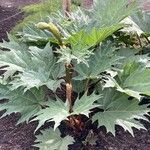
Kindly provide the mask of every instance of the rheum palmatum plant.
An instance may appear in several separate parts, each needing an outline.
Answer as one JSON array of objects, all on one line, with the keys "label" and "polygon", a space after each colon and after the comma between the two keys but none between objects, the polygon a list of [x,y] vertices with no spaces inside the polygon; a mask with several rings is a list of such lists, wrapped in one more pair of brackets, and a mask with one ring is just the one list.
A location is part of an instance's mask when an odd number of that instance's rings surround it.
[{"label": "rheum palmatum plant", "polygon": [[[140,101],[145,97],[150,95],[150,68],[148,54],[139,55],[143,52],[144,47],[135,46],[134,42],[130,43],[125,43],[118,38],[118,34],[127,25],[121,21],[135,11],[136,6],[135,2],[128,4],[126,0],[94,0],[94,6],[89,10],[85,10],[79,9],[66,16],[61,13],[51,15],[48,22],[40,22],[34,27],[28,27],[23,31],[21,39],[15,39],[9,35],[9,42],[3,41],[0,45],[2,49],[0,52],[0,69],[1,73],[0,84],[0,96],[1,100],[5,100],[0,105],[0,110],[6,110],[3,117],[14,112],[21,112],[21,117],[18,122],[19,123],[38,120],[38,125],[35,132],[46,122],[53,122],[53,128],[47,129],[37,136],[37,146],[42,150],[67,150],[69,145],[75,142],[71,135],[62,136],[60,131],[63,121],[66,126],[70,126],[74,131],[80,131],[75,128],[84,129],[84,121],[83,116],[86,116],[92,123],[97,122],[98,127],[105,126],[107,131],[115,135],[115,125],[119,125],[129,132],[133,135],[132,127],[140,129],[145,127],[137,120],[146,118],[143,114],[148,114],[149,110],[148,105],[139,105]],[[65,98],[59,94],[62,88],[65,93]],[[149,42],[146,39],[145,43]]]}]

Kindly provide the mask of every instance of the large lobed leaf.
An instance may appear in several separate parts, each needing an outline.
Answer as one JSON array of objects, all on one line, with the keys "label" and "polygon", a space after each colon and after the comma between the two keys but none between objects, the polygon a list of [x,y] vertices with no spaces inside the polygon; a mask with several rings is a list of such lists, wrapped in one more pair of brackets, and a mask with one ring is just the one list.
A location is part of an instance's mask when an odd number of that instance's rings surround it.
[{"label": "large lobed leaf", "polygon": [[43,109],[36,114],[38,116],[33,120],[38,120],[39,122],[37,129],[41,127],[43,125],[44,125],[45,122],[49,122],[53,121],[55,122],[54,129],[55,129],[60,125],[61,121],[66,120],[68,119],[66,118],[70,115],[68,109],[69,111],[68,105],[66,104],[61,100],[57,98],[57,100],[55,101],[49,100],[47,104],[48,107],[44,109]]},{"label": "large lobed leaf", "polygon": [[42,134],[37,136],[35,137],[37,137],[36,142],[40,142],[34,146],[38,147],[41,150],[68,150],[68,145],[69,145],[73,144],[74,140],[73,137],[69,136],[67,136],[63,138],[62,139],[61,134],[59,130],[60,129],[56,129],[54,132],[54,130],[50,128],[50,129],[43,131],[42,130]]},{"label": "large lobed leaf", "polygon": [[60,125],[61,121],[66,120],[67,120],[68,117],[72,115],[78,115],[82,114],[88,116],[88,115],[90,112],[90,110],[98,106],[99,105],[93,104],[93,103],[100,98],[100,95],[97,95],[93,94],[89,96],[84,95],[79,99],[77,99],[73,107],[73,112],[71,113],[69,113],[69,108],[68,104],[63,102],[58,98],[57,97],[57,101],[49,101],[47,104],[48,107],[45,109],[43,109],[37,113],[37,118],[36,116],[35,120],[39,120],[39,124],[37,128],[37,129],[41,127],[46,121],[48,122],[53,121],[55,122],[54,129],[55,129]]},{"label": "large lobed leaf", "polygon": [[142,119],[146,120],[146,117],[142,116],[145,114],[149,114],[148,113],[150,110],[147,106],[143,105],[141,107],[136,99],[128,100],[129,96],[121,93],[117,93],[115,89],[111,88],[107,88],[103,90],[101,90],[98,92],[104,96],[100,99],[99,98],[98,102],[103,107],[99,107],[105,111],[101,112],[100,112],[94,115],[92,119],[94,121],[98,120],[98,126],[105,126],[107,130],[107,132],[110,132],[115,135],[115,125],[119,125],[123,127],[124,129],[128,131],[133,135],[133,132],[132,127],[134,127],[138,129],[145,129],[143,125],[139,122],[135,120],[134,119],[134,118],[138,119]]},{"label": "large lobed leaf", "polygon": [[122,71],[118,73],[118,77],[115,79],[111,77],[108,77],[108,80],[106,80],[106,84],[105,87],[116,87],[118,91],[125,93],[140,100],[141,96],[141,94],[148,95],[150,95],[150,69],[145,67],[145,66],[140,64],[140,63],[129,61],[131,62],[126,63],[124,67],[123,66],[123,71]]},{"label": "large lobed leaf", "polygon": [[18,90],[10,91],[7,87],[7,85],[2,85],[1,83],[0,88],[0,98],[6,99],[10,99],[0,105],[0,110],[4,110],[5,108],[6,112],[3,114],[2,118],[3,117],[10,114],[14,112],[19,112],[21,113],[21,117],[18,122],[18,123],[26,121],[28,122],[31,118],[35,116],[35,114],[41,110],[45,105],[45,95],[43,87],[38,90],[39,89],[34,88],[29,91],[28,91],[25,93],[23,93],[23,89],[22,88],[16,89]]},{"label": "large lobed leaf", "polygon": [[86,58],[90,57],[91,53],[92,55],[92,50],[89,49],[95,46],[104,41],[107,37],[111,35],[116,31],[123,27],[125,25],[121,24],[117,24],[109,27],[104,27],[99,29],[93,28],[89,31],[84,30],[84,29],[76,33],[71,35],[65,42],[69,44],[70,44],[71,48],[68,52],[72,58],[72,59],[76,59],[78,63],[83,62],[84,64],[88,64],[88,62],[86,62]]},{"label": "large lobed leaf", "polygon": [[3,99],[10,99],[4,103],[0,105],[0,111],[5,109],[6,111],[2,117],[3,117],[10,114],[14,112],[18,112],[22,115],[18,123],[31,120],[39,120],[39,123],[37,129],[40,128],[47,120],[47,122],[54,121],[55,123],[54,129],[55,129],[60,125],[61,121],[66,120],[69,116],[82,114],[88,116],[90,112],[90,110],[98,106],[100,106],[96,104],[93,103],[101,97],[102,96],[93,94],[89,96],[88,97],[85,93],[80,99],[78,97],[73,107],[74,112],[70,113],[69,112],[69,108],[68,104],[63,102],[63,101],[58,98],[57,99],[56,101],[51,99],[45,95],[44,89],[46,89],[43,87],[39,88],[41,89],[33,88],[24,93],[23,88],[19,88],[15,90],[11,91],[8,89],[7,85],[0,84],[0,98]]},{"label": "large lobed leaf", "polygon": [[78,73],[79,75],[76,77],[74,78],[77,80],[92,79],[96,79],[100,77],[100,73],[102,73],[106,71],[111,69],[113,65],[119,64],[119,60],[122,58],[119,56],[115,55],[115,51],[116,49],[113,45],[109,43],[110,44],[105,44],[102,46],[96,49],[95,53],[88,59],[88,66],[84,64],[82,64],[76,65],[75,69]]},{"label": "large lobed leaf", "polygon": [[[25,91],[34,87],[39,87],[45,85],[52,90],[56,91],[56,89],[62,81],[63,80],[59,80],[60,77],[64,75],[64,69],[62,66],[60,70],[60,64],[55,64],[57,63],[57,59],[55,58],[53,54],[52,49],[49,45],[49,43],[46,45],[44,49],[42,49],[35,47],[29,47],[29,49],[26,45],[17,43],[11,38],[10,37],[10,42],[4,42],[0,44],[0,47],[9,49],[11,51],[1,51],[0,60],[0,67],[4,67],[0,69],[1,70],[6,70],[6,71],[3,75],[5,80],[6,79],[13,76],[13,80],[14,79],[11,83],[13,87],[11,89],[15,89],[22,86],[25,88]],[[58,76],[54,70],[53,69],[55,68],[58,74]],[[14,73],[19,72],[16,74]]]}]

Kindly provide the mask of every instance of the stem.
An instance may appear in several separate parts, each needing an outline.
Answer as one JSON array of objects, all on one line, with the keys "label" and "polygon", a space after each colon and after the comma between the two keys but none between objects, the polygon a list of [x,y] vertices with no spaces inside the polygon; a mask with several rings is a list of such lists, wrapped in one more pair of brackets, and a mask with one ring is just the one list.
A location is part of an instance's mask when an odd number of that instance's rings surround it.
[{"label": "stem", "polygon": [[66,98],[69,104],[69,113],[72,113],[73,111],[72,96],[72,81],[71,83],[72,79],[72,65],[70,64],[65,64],[66,72]]},{"label": "stem", "polygon": [[63,0],[63,9],[65,13],[66,16],[69,17],[69,15],[71,12],[71,0]]},{"label": "stem", "polygon": [[140,38],[138,34],[137,33],[137,38],[139,42],[140,47],[143,48],[143,46]]},{"label": "stem", "polygon": [[148,43],[150,43],[150,41],[147,36],[144,35],[144,36]]},{"label": "stem", "polygon": [[90,78],[88,78],[86,82],[85,88],[85,92],[88,93],[89,86]]}]

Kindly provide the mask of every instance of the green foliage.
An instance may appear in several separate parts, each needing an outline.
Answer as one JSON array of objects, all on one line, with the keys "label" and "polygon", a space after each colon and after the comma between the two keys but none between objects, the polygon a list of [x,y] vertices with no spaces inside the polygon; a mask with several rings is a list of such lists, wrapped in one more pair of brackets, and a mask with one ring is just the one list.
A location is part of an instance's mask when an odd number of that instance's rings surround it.
[{"label": "green foliage", "polygon": [[136,99],[128,100],[129,96],[124,94],[118,93],[113,89],[111,88],[107,88],[102,91],[98,92],[104,96],[100,99],[99,99],[98,103],[102,105],[102,109],[104,109],[104,112],[100,112],[94,115],[93,117],[93,121],[99,120],[98,121],[99,126],[105,126],[107,130],[107,132],[110,132],[114,134],[115,136],[115,126],[116,124],[122,126],[125,130],[129,131],[132,135],[134,135],[133,132],[132,127],[134,127],[138,129],[144,129],[144,126],[138,122],[134,120],[134,118],[141,119],[146,119],[143,115],[148,113],[149,112],[149,108],[146,107],[148,106],[140,106],[139,107],[138,102]]},{"label": "green foliage", "polygon": [[142,98],[140,94],[150,95],[149,90],[150,92],[150,78],[149,73],[150,75],[150,69],[148,68],[143,67],[145,66],[138,64],[140,63],[134,62],[130,62],[126,64],[125,65],[123,68],[123,71],[118,73],[118,79],[117,77],[115,81],[115,79],[110,77],[110,79],[108,76],[108,81],[106,81],[106,83],[105,87],[116,87],[118,91],[123,92],[138,99]]},{"label": "green foliage", "polygon": [[[128,7],[128,1],[124,0],[114,0],[113,2],[110,0],[98,0],[100,1],[94,0],[95,5],[94,6],[94,11],[90,14],[93,15],[94,15],[93,20],[99,20],[98,25],[103,26],[110,26],[114,24],[118,23],[123,19],[128,16],[134,11],[132,10],[136,10],[137,9],[136,4],[137,6],[136,1],[133,0],[131,4]],[[102,9],[99,9],[100,8]]]},{"label": "green foliage", "polygon": [[82,114],[88,117],[91,109],[92,109],[98,106],[97,104],[92,104],[102,96],[100,95],[90,94],[92,95],[88,96],[85,94],[79,99],[78,97],[74,105],[74,112],[71,114],[79,114],[77,115]]},{"label": "green foliage", "polygon": [[[94,28],[90,31],[86,31],[82,30],[71,36],[69,38],[67,41],[67,43],[70,43],[72,49],[71,50],[71,55],[73,55],[73,56],[69,58],[76,59],[78,63],[82,62],[86,64],[87,64],[86,59],[89,55],[93,54],[88,50],[92,47],[93,47],[101,42],[109,36],[113,34],[116,31],[122,27],[123,25],[120,24],[109,27],[107,27],[97,30],[99,29]],[[70,62],[71,60],[66,59],[67,62]]]},{"label": "green foliage", "polygon": [[35,120],[39,120],[39,124],[37,128],[37,129],[42,126],[45,122],[53,121],[55,122],[54,129],[55,129],[60,125],[61,121],[66,120],[68,119],[66,118],[72,115],[77,115],[82,114],[88,116],[90,112],[89,110],[90,110],[98,106],[98,105],[93,104],[94,102],[100,98],[100,96],[98,95],[92,94],[94,95],[87,96],[85,95],[83,96],[79,99],[77,99],[74,105],[74,111],[71,113],[68,112],[68,108],[69,108],[68,102],[64,103],[63,101],[58,98],[57,97],[57,101],[49,101],[47,104],[48,107],[45,109],[43,109],[37,113],[37,118],[36,116]]},{"label": "green foliage", "polygon": [[[3,67],[2,70],[4,69],[8,70],[4,73],[4,79],[6,79],[13,76],[14,80],[9,84],[12,84],[12,89],[16,89],[21,86],[25,88],[25,91],[34,87],[40,88],[38,87],[45,85],[50,89],[55,91],[56,89],[62,81],[63,80],[59,79],[60,77],[64,75],[64,69],[62,66],[60,70],[60,64],[57,64],[57,60],[54,56],[52,50],[48,42],[44,49],[42,49],[35,47],[29,47],[25,45],[20,43],[20,44],[10,39],[10,42],[4,42],[0,44],[0,47],[9,49],[11,50],[6,52],[2,51],[1,53],[0,62],[1,63],[0,67]],[[57,71],[57,67],[60,71],[56,73],[51,71],[55,68]],[[5,67],[5,66],[9,66],[10,67]],[[16,74],[14,73],[19,72]]]},{"label": "green foliage", "polygon": [[121,58],[122,57],[117,56],[116,57],[114,53],[116,49],[117,48],[115,48],[109,43],[110,44],[106,44],[96,49],[95,53],[89,59],[88,63],[88,67],[84,64],[80,64],[76,66],[75,70],[78,72],[79,76],[75,77],[76,80],[94,79],[97,79],[101,77],[101,75],[99,75],[107,70],[110,70],[112,67],[112,65],[118,64],[118,63]]},{"label": "green foliage", "polygon": [[36,142],[40,142],[41,143],[34,145],[40,148],[42,150],[68,150],[68,145],[69,145],[73,144],[74,140],[71,136],[67,136],[63,138],[60,137],[61,135],[60,131],[57,129],[56,129],[55,133],[52,128],[44,131],[42,131],[42,134],[37,136],[37,138]]},{"label": "green foliage", "polygon": [[[53,122],[55,131],[49,130],[44,131],[42,134],[37,136],[37,146],[42,150],[53,149],[55,150],[68,149],[68,145],[74,142],[73,138],[69,136],[62,138],[58,127],[62,128],[62,120],[64,125],[72,127],[73,131],[77,129],[82,130],[83,121],[81,115],[83,115],[92,120],[93,122],[98,121],[98,126],[105,126],[108,132],[115,134],[115,125],[119,125],[129,132],[133,135],[132,126],[138,129],[145,128],[137,119],[146,119],[143,115],[148,114],[149,110],[148,105],[139,105],[139,102],[146,96],[150,96],[150,56],[144,52],[144,47],[149,47],[146,45],[138,47],[136,43],[132,42],[127,44],[122,37],[118,38],[119,33],[126,34],[126,31],[117,31],[127,26],[127,24],[120,23],[125,17],[129,16],[136,7],[135,1],[130,4],[125,0],[95,0],[94,5],[90,10],[78,9],[67,16],[60,12],[49,15],[48,19],[44,22],[40,22],[35,26],[28,26],[19,34],[21,38],[15,39],[9,35],[9,42],[3,41],[0,45],[0,72],[3,72],[0,77],[0,99],[7,99],[0,106],[0,110],[6,110],[3,116],[11,114],[13,112],[20,112],[22,116],[19,122],[38,120],[39,123],[36,130],[46,123]],[[65,98],[61,97],[59,92],[61,88],[66,94]],[[128,36],[128,42],[134,37]],[[141,40],[138,36],[138,41]]]},{"label": "green foliage", "polygon": [[22,116],[21,117],[18,122],[19,123],[26,121],[28,122],[32,117],[36,116],[35,114],[40,111],[45,104],[45,95],[43,87],[38,90],[39,89],[34,88],[29,91],[28,91],[25,93],[23,93],[23,89],[21,88],[20,88],[16,90],[10,91],[7,85],[3,86],[1,84],[0,91],[0,97],[1,95],[4,96],[0,98],[10,99],[9,100],[9,101],[5,103],[0,105],[0,110],[2,110],[6,109],[6,111],[3,115],[2,117],[3,117],[10,114],[14,112],[20,112]]},{"label": "green foliage", "polygon": [[54,129],[55,129],[60,125],[61,121],[66,120],[69,115],[70,115],[68,111],[68,105],[66,104],[61,100],[57,98],[57,101],[49,101],[48,103],[48,107],[46,109],[42,109],[37,115],[38,115],[36,119],[37,120],[39,120],[39,123],[37,129],[43,125],[47,120],[47,122],[51,121],[54,121],[55,123]]}]

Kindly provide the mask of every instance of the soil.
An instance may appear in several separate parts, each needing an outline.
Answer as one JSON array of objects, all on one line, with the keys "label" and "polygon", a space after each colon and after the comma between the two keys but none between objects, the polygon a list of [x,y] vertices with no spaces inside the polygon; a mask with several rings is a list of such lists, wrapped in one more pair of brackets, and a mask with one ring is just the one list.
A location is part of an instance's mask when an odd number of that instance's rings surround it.
[{"label": "soil", "polygon": [[23,12],[19,9],[17,8],[20,8],[25,5],[37,2],[40,0],[0,0],[0,41],[2,41],[2,39],[7,39],[7,32],[8,32],[24,17]]},{"label": "soil", "polygon": [[[146,121],[141,120],[141,121],[146,128],[148,130],[138,130],[134,129],[134,131],[135,137],[132,137],[129,133],[124,131],[121,127],[117,126],[116,127],[116,137],[110,134],[107,134],[105,129],[106,128],[102,127],[98,129],[97,130],[96,125],[92,125],[91,122],[87,123],[83,131],[79,131],[75,133],[68,127],[65,127],[63,123],[62,122],[61,130],[63,134],[67,134],[67,133],[73,136],[75,136],[76,143],[70,146],[69,145],[69,150],[150,150],[150,123]],[[20,116],[19,112],[18,114],[13,113],[13,114],[4,117],[0,119],[0,150],[37,150],[37,148],[33,147],[35,139],[34,131],[37,125],[37,122],[32,122],[27,124],[25,123],[17,125],[16,124]],[[17,8],[24,5],[34,2],[36,2],[39,0],[0,0],[0,41],[3,39],[7,39],[6,31],[9,32],[14,25],[21,19],[23,18],[23,13],[18,9]],[[84,146],[84,145],[81,141],[85,140],[85,138],[87,135],[89,130],[92,130],[95,134],[97,136],[97,140],[94,146],[88,145],[89,146]],[[47,124],[42,128],[46,128],[51,125]],[[2,116],[4,112],[0,112],[0,116]],[[150,120],[150,117],[147,118]]]},{"label": "soil", "polygon": [[[80,131],[74,133],[69,127],[65,127],[62,123],[61,128],[62,133],[66,134],[70,134],[70,135],[75,137],[76,143],[72,145],[69,146],[69,150],[150,150],[150,123],[149,123],[145,121],[141,121],[147,129],[148,130],[140,130],[134,129],[134,131],[135,137],[133,137],[128,133],[124,131],[121,127],[117,126],[116,127],[116,134],[115,138],[111,133],[106,134],[106,131],[104,127],[98,128],[97,130],[96,125],[91,125],[91,123],[87,124],[85,128],[82,132]],[[0,150],[39,150],[35,147],[33,147],[35,139],[34,130],[36,129],[37,123],[38,122],[32,122],[27,124],[25,123],[17,125],[15,125],[20,116],[20,114],[15,114],[13,113],[12,115],[6,116],[1,119],[0,120]],[[97,136],[97,140],[94,146],[88,145],[89,146],[84,146],[84,144],[80,141],[84,141],[87,135],[89,130],[92,130],[95,134]],[[44,129],[51,125],[52,124],[45,124]],[[1,112],[2,116],[3,112]],[[36,134],[39,134],[40,130],[39,132]],[[150,121],[150,116],[149,119]]]}]

